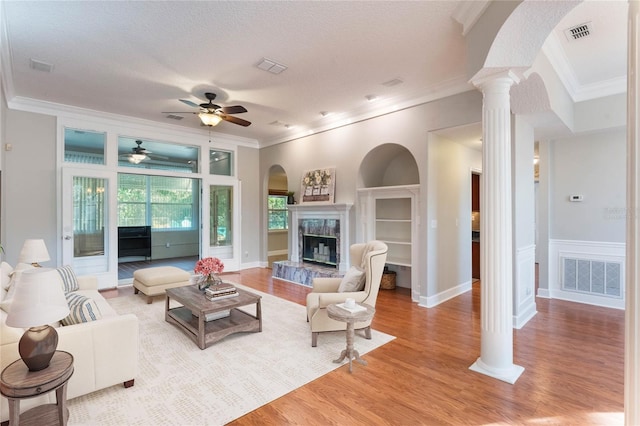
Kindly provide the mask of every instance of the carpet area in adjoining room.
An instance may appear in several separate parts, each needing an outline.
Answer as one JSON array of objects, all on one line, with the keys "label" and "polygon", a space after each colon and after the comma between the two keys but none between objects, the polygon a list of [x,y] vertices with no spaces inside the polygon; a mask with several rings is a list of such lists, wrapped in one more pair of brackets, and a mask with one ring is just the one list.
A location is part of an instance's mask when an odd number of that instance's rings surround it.
[{"label": "carpet area in adjoining room", "polygon": [[[223,425],[337,368],[349,368],[343,364],[332,363],[346,345],[345,332],[321,333],[317,348],[311,347],[311,337],[305,307],[256,290],[246,289],[262,296],[263,331],[259,333],[243,333],[231,335],[203,350],[179,330],[164,320],[164,302],[157,300],[149,306],[145,298],[129,295],[107,300],[119,314],[135,313],[140,321],[140,372],[132,389],[116,386],[69,400],[69,425]],[[356,332],[355,347],[362,355],[394,339],[391,335],[372,330],[372,340],[366,340],[361,332]],[[255,315],[255,304],[242,308]],[[361,368],[368,368],[354,362],[354,374]]]}]

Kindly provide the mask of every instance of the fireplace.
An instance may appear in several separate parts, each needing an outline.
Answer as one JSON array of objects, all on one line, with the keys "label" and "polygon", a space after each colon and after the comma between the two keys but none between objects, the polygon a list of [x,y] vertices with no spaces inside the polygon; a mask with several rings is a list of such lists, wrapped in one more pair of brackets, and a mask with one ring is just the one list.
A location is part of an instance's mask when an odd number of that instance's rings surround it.
[{"label": "fireplace", "polygon": [[316,263],[323,266],[337,268],[340,258],[340,254],[338,250],[337,251],[340,238],[339,227],[339,220],[311,219],[302,219],[300,225],[300,231],[302,234],[302,248],[301,253],[303,262],[309,262]]},{"label": "fireplace", "polygon": [[350,211],[352,204],[327,204],[323,205],[304,204],[300,205],[289,205],[290,219],[289,247],[290,261],[313,264],[343,271],[348,270],[349,260],[350,232]]}]

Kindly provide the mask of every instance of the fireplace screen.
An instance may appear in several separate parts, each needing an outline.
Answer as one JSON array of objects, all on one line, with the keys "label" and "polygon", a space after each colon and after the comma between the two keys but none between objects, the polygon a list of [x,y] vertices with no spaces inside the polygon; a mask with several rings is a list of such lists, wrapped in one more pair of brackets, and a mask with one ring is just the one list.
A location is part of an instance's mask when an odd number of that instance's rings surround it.
[{"label": "fireplace screen", "polygon": [[337,267],[337,239],[333,236],[322,236],[306,234],[303,237],[303,261],[312,262],[328,266]]}]

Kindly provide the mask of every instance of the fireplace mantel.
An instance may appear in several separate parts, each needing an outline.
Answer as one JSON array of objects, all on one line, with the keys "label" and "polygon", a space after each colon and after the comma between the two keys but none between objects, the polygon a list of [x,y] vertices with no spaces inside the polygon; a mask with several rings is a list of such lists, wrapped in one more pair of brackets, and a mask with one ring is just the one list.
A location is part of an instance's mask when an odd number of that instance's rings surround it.
[{"label": "fireplace mantel", "polygon": [[349,258],[350,236],[350,211],[353,204],[348,203],[336,204],[302,204],[288,205],[289,215],[289,261],[300,262],[301,258],[301,236],[299,231],[300,221],[306,219],[335,219],[340,221],[340,234],[339,245],[340,259],[338,265],[338,271],[346,271],[349,267],[350,263]]}]

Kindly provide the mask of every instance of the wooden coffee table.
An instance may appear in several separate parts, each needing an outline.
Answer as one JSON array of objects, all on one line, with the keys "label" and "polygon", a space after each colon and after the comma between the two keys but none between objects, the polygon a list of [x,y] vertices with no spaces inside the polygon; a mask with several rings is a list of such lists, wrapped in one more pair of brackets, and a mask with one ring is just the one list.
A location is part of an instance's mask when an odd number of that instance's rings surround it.
[{"label": "wooden coffee table", "polygon": [[[182,330],[201,350],[231,334],[241,332],[262,332],[261,296],[252,293],[238,288],[239,296],[210,302],[196,286],[186,286],[166,290],[166,297],[165,320]],[[210,321],[205,319],[208,314],[214,314],[226,310],[230,310],[230,316]],[[255,316],[236,308],[256,304],[256,312]],[[170,298],[183,305],[182,307],[170,308]]]}]

